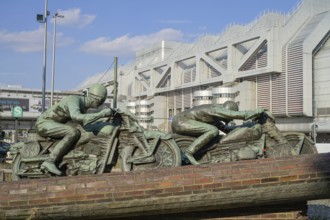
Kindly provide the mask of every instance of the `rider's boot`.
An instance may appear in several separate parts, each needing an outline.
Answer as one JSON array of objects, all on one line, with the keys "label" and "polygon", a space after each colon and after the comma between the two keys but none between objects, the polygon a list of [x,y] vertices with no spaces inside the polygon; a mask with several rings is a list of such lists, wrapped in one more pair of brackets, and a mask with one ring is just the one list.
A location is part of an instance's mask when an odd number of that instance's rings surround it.
[{"label": "rider's boot", "polygon": [[218,129],[215,126],[213,129],[213,127],[207,132],[206,132],[195,140],[185,151],[185,154],[189,160],[190,160],[191,164],[196,165],[200,164],[195,158],[193,155],[208,144],[212,139],[216,137],[219,133]]},{"label": "rider's boot", "polygon": [[194,157],[192,152],[188,149],[187,149],[184,151],[185,155],[188,159],[192,165],[196,165],[200,164]]},{"label": "rider's boot", "polygon": [[54,161],[49,160],[45,160],[41,165],[42,170],[43,169],[47,169],[50,172],[59,176],[63,174],[62,173],[56,166],[54,162]]},{"label": "rider's boot", "polygon": [[55,161],[58,161],[58,158],[60,153],[63,148],[63,146],[59,145],[56,145],[54,149],[50,154],[48,158],[41,164],[41,168],[43,169],[47,169],[50,172],[59,176],[63,174],[62,173],[57,167],[56,168]]},{"label": "rider's boot", "polygon": [[62,173],[57,167],[55,164],[63,159],[64,155],[66,155],[79,139],[81,134],[79,130],[75,128],[72,128],[64,127],[64,130],[66,134],[55,146],[51,151],[49,157],[42,163],[41,168],[46,169],[50,172],[55,174],[58,175],[62,175]]}]

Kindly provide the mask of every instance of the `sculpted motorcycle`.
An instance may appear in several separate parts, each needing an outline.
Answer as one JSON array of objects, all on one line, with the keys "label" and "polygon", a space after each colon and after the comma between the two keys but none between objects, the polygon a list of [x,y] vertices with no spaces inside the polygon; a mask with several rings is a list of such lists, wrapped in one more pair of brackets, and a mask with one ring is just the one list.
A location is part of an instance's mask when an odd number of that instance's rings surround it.
[{"label": "sculpted motorcycle", "polygon": [[[111,172],[115,166],[122,171],[130,171],[162,168],[167,167],[181,166],[181,157],[180,150],[170,135],[162,132],[149,132],[143,129],[137,122],[136,117],[128,112],[121,112],[110,118],[91,123],[83,127],[77,124],[72,124],[81,131],[81,136],[78,142],[69,153],[64,156],[62,161],[58,166],[64,175],[69,176],[89,174],[97,174]],[[12,145],[10,151],[13,156],[13,163],[12,168],[13,176],[13,180],[28,178],[42,178],[55,176],[45,170],[41,169],[41,164],[47,157],[59,140],[44,138],[37,136],[35,140],[27,142],[22,142]]]},{"label": "sculpted motorcycle", "polygon": [[[209,144],[194,154],[195,159],[202,164],[226,162],[251,159],[266,158],[279,157],[293,155],[318,153],[315,145],[311,139],[303,133],[295,132],[280,132],[276,126],[274,117],[269,113],[263,113],[252,121],[246,123],[242,126],[233,127],[227,129],[231,130],[228,134],[220,136]],[[189,147],[196,138],[174,134],[173,137],[182,152],[185,152],[185,149]],[[190,164],[189,160],[183,154],[183,164]]]}]

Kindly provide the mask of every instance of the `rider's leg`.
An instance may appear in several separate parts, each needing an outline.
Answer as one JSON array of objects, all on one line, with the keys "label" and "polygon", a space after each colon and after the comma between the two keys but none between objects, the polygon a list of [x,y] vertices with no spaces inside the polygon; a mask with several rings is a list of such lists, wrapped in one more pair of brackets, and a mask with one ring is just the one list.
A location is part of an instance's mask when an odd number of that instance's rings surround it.
[{"label": "rider's leg", "polygon": [[199,164],[192,155],[195,154],[195,153],[205,146],[213,139],[219,135],[219,131],[215,126],[205,123],[192,120],[186,120],[179,123],[177,123],[174,129],[174,132],[180,134],[189,136],[198,137],[186,150],[185,148],[185,153],[188,158],[192,164]]},{"label": "rider's leg", "polygon": [[71,126],[55,122],[44,122],[40,127],[40,124],[37,128],[38,130],[38,134],[44,137],[58,138],[62,138],[56,145],[55,147],[50,154],[48,159],[43,162],[42,166],[48,169],[49,171],[58,175],[61,175],[61,171],[59,171],[55,165],[55,163],[62,159],[65,154],[75,145],[78,140],[80,136],[80,132],[78,129]]},{"label": "rider's leg", "polygon": [[188,151],[192,154],[196,153],[198,151],[205,146],[212,140],[219,135],[219,131],[215,126],[203,123],[202,123],[197,126],[195,125],[192,129],[195,133],[199,133],[203,135],[201,135],[191,144],[187,150]]}]

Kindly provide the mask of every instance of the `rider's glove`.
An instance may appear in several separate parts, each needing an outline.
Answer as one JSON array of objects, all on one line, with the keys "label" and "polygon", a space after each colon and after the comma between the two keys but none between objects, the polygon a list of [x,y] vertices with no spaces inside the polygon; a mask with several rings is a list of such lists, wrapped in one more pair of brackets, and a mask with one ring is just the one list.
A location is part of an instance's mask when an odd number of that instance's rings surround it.
[{"label": "rider's glove", "polygon": [[114,117],[118,115],[118,114],[122,114],[124,112],[122,111],[118,108],[113,108],[112,111],[112,116],[114,116]]},{"label": "rider's glove", "polygon": [[257,108],[256,111],[257,116],[258,115],[266,111],[267,111],[267,109],[261,108]]},{"label": "rider's glove", "polygon": [[112,110],[109,108],[105,108],[107,109],[103,109],[100,113],[100,116],[103,117],[110,117],[112,113]]},{"label": "rider's glove", "polygon": [[246,111],[245,114],[244,120],[248,120],[255,117],[259,115],[265,111],[267,110],[263,108],[258,108],[254,111]]}]

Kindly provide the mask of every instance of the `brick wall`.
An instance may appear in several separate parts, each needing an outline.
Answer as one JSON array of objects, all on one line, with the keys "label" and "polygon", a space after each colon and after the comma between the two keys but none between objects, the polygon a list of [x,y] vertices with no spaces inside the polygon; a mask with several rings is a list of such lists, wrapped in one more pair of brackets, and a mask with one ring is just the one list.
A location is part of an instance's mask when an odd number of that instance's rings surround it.
[{"label": "brick wall", "polygon": [[33,180],[24,180],[12,182],[4,182],[0,184],[0,217],[7,219],[24,219],[38,215],[38,219],[58,219],[105,218],[131,217],[145,219],[155,219],[155,216],[162,219],[182,219],[185,215],[185,219],[205,219],[209,218],[228,219],[298,219],[298,211],[305,209],[307,200],[322,199],[330,198],[330,154],[317,154],[271,159],[245,161],[208,165],[188,166],[158,170],[151,170],[143,172],[118,173],[72,177],[63,177]]}]

